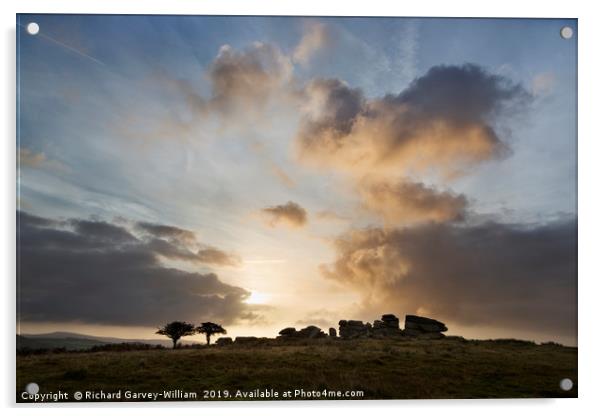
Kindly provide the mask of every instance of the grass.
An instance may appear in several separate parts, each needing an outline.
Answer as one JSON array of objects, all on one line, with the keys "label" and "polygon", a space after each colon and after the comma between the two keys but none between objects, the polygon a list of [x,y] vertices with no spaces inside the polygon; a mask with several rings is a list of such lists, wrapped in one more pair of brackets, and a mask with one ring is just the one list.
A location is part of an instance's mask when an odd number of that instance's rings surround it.
[{"label": "grass", "polygon": [[[228,390],[231,398],[238,389],[245,392],[268,389],[283,392],[297,389],[321,391],[325,390],[362,390],[364,399],[514,398],[555,397],[577,397],[577,349],[554,344],[538,345],[529,342],[509,340],[477,341],[450,338],[442,340],[387,340],[367,339],[348,341],[327,339],[309,340],[288,344],[271,340],[252,344],[177,350],[115,351],[44,354],[17,356],[17,401],[22,401],[21,393],[29,382],[37,382],[41,393],[62,391],[70,393],[86,390],[113,392],[119,391],[154,392],[173,390],[197,392],[202,400],[204,390]],[[575,384],[571,391],[565,392],[558,387],[562,378],[571,378]]]}]

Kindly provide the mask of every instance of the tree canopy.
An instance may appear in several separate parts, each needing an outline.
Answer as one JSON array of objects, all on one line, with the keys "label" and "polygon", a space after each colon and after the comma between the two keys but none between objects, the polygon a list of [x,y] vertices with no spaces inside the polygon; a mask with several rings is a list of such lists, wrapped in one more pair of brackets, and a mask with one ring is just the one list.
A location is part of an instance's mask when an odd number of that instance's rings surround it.
[{"label": "tree canopy", "polygon": [[220,325],[215,323],[209,322],[205,322],[196,328],[196,332],[202,334],[206,335],[207,344],[210,345],[210,337],[215,334],[225,334],[228,332]]},{"label": "tree canopy", "polygon": [[186,322],[178,321],[174,321],[157,330],[156,334],[164,335],[173,340],[173,348],[176,349],[178,340],[182,337],[187,336],[194,335],[197,331],[194,326],[194,325]]}]

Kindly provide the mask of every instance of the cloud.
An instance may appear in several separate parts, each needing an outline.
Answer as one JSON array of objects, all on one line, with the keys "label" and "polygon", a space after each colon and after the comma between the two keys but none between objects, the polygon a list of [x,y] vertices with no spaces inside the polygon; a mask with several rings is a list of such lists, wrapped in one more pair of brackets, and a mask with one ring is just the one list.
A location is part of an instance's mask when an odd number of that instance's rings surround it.
[{"label": "cloud", "polygon": [[[164,87],[168,93],[172,94],[176,105],[182,105],[177,111],[164,113],[165,118],[147,134],[153,137],[192,136],[196,137],[215,134],[208,131],[216,127],[218,132],[227,127],[237,127],[249,128],[249,123],[258,124],[258,118],[266,116],[266,108],[274,109],[268,105],[273,102],[280,106],[296,94],[292,86],[293,64],[290,57],[282,52],[278,46],[268,43],[254,42],[243,49],[237,49],[227,44],[222,45],[214,58],[203,72],[203,78],[207,81],[210,92],[202,95],[197,82],[186,79],[175,78],[171,74],[161,71],[154,73],[154,81]],[[128,133],[131,129],[127,123],[124,127]]]},{"label": "cloud", "polygon": [[397,183],[362,181],[358,188],[365,207],[383,217],[388,224],[409,224],[433,221],[442,222],[463,220],[466,216],[468,201],[464,195],[457,195],[450,192],[441,192],[417,182],[404,181]]},{"label": "cloud", "polygon": [[341,314],[340,311],[331,310],[327,309],[319,309],[308,312],[303,318],[296,321],[295,324],[300,325],[306,326],[313,325],[317,326],[327,332],[329,327],[336,327],[338,322],[341,318]]},{"label": "cloud", "polygon": [[295,202],[290,201],[283,205],[277,205],[264,208],[261,211],[265,218],[268,225],[273,226],[284,224],[293,227],[303,227],[307,222],[307,213],[305,209]]},{"label": "cloud", "polygon": [[195,263],[210,264],[220,266],[238,266],[242,264],[240,257],[233,253],[228,253],[212,246],[202,244],[198,242],[195,234],[191,231],[183,229],[178,227],[144,222],[139,222],[135,224],[135,228],[142,231],[147,238],[147,247],[156,253],[168,259],[174,259],[188,261]]},{"label": "cloud", "polygon": [[58,170],[66,170],[65,166],[59,162],[54,160],[49,160],[46,155],[42,152],[37,153],[32,150],[28,148],[19,148],[18,157],[19,163],[21,167],[26,167],[35,169],[39,169],[46,168]]},{"label": "cloud", "polygon": [[237,266],[241,265],[241,259],[237,256],[233,254],[225,252],[221,250],[214,247],[209,246],[201,249],[197,252],[197,258],[199,262],[217,265],[226,266]]},{"label": "cloud", "polygon": [[306,66],[315,53],[327,46],[331,41],[327,26],[319,22],[312,21],[306,25],[305,31],[299,43],[296,47],[293,53],[292,58],[294,62],[304,66]]},{"label": "cloud", "polygon": [[[170,250],[175,252],[182,248],[160,239],[147,240],[147,236],[135,236],[132,230],[105,222],[74,219],[59,221],[18,212],[18,272],[19,284],[18,301],[19,319],[23,321],[78,322],[99,324],[156,326],[175,319],[188,321],[213,320],[227,325],[242,319],[251,311],[244,301],[251,294],[244,289],[224,283],[213,273],[195,273],[167,267],[159,260]],[[219,253],[205,249],[196,253],[197,260],[212,263],[224,262]]]},{"label": "cloud", "polygon": [[216,58],[210,67],[208,76],[211,82],[212,90],[211,107],[225,113],[237,110],[248,111],[265,105],[272,94],[278,93],[290,80],[293,68],[289,58],[281,52],[279,48],[273,45],[259,42],[255,42],[249,47],[241,52],[228,45],[222,46]]},{"label": "cloud", "polygon": [[159,238],[165,238],[169,240],[176,241],[183,243],[189,244],[197,242],[195,234],[191,231],[172,226],[165,225],[146,222],[137,222],[136,228],[153,236]]},{"label": "cloud", "polygon": [[556,78],[555,73],[545,72],[537,74],[533,77],[531,85],[531,89],[534,96],[544,96],[550,94],[553,90],[556,84]]},{"label": "cloud", "polygon": [[470,226],[431,223],[415,227],[391,229],[372,228],[351,231],[334,241],[338,259],[332,264],[321,266],[326,278],[332,279],[361,293],[365,308],[372,310],[385,310],[400,314],[426,311],[439,319],[465,325],[483,325],[499,328],[525,329],[556,336],[576,336],[576,301],[577,245],[576,220],[572,220],[535,226],[492,223]]},{"label": "cloud", "polygon": [[330,210],[322,210],[315,213],[315,218],[319,220],[327,221],[340,222],[346,222],[350,220],[350,218],[342,215],[334,211]]},{"label": "cloud", "polygon": [[305,90],[307,103],[296,140],[300,159],[316,162],[321,165],[342,169],[354,175],[362,175],[367,173],[404,174],[435,172],[448,176],[460,174],[466,168],[480,162],[500,157],[507,153],[508,147],[497,135],[495,127],[505,116],[520,111],[531,98],[523,87],[502,76],[491,74],[473,63],[460,66],[434,66],[424,75],[414,80],[409,87],[397,95],[387,95],[380,98],[366,99],[360,89],[352,89],[343,82],[335,79],[311,81]]},{"label": "cloud", "polygon": [[73,219],[68,222],[73,228],[74,233],[80,235],[87,236],[89,241],[92,241],[101,245],[108,243],[124,244],[133,242],[137,240],[130,232],[123,228],[106,222],[89,220]]}]

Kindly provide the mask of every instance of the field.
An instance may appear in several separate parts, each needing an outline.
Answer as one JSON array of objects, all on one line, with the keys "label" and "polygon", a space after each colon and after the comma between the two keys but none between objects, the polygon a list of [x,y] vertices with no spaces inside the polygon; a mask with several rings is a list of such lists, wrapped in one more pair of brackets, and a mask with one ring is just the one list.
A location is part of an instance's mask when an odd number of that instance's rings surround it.
[{"label": "field", "polygon": [[[300,341],[292,345],[270,340],[244,345],[215,346],[174,350],[71,352],[17,356],[17,401],[24,402],[21,393],[29,382],[37,382],[41,393],[65,391],[71,401],[75,391],[122,392],[118,400],[132,400],[126,393],[180,391],[171,395],[173,399],[248,399],[254,395],[256,399],[281,400],[311,398],[325,398],[324,391],[353,391],[356,399],[413,399],[577,397],[577,349],[553,344],[538,345],[529,342],[508,340],[472,341],[452,337],[442,340],[385,340],[369,339],[346,341],[327,339]],[[571,391],[565,392],[559,388],[560,379],[571,378],[575,384]],[[295,395],[301,389],[308,394],[315,392],[313,397]],[[197,396],[187,398],[181,394],[195,392]],[[155,400],[151,397],[137,397],[143,400]],[[287,390],[292,392],[292,397],[286,397]],[[158,396],[159,401],[168,396]]]}]

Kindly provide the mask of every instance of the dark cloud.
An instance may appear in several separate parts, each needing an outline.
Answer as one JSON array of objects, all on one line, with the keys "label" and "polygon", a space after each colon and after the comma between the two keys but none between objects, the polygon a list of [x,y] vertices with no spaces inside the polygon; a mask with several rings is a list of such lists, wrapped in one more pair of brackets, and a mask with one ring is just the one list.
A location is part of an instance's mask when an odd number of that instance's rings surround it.
[{"label": "dark cloud", "polygon": [[146,247],[156,253],[166,258],[222,266],[240,266],[241,260],[235,253],[228,253],[217,248],[207,245],[199,243],[195,235],[192,231],[186,230],[178,227],[144,222],[136,223],[136,229],[141,230],[152,238],[147,239]]},{"label": "dark cloud", "polygon": [[200,262],[217,265],[228,266],[237,266],[241,264],[240,258],[234,254],[228,253],[214,247],[208,247],[200,249],[197,253],[197,257]]},{"label": "dark cloud", "polygon": [[335,244],[338,256],[334,264],[322,267],[325,276],[352,288],[363,294],[364,306],[368,308],[391,311],[399,314],[421,312],[462,325],[484,325],[493,328],[509,328],[545,333],[552,337],[576,336],[577,244],[576,220],[531,227],[493,223],[471,226],[432,223],[408,228],[387,230],[375,228],[353,231],[339,238]]},{"label": "dark cloud", "polygon": [[95,221],[74,219],[69,221],[73,228],[74,234],[78,235],[86,236],[88,240],[102,244],[111,243],[120,244],[137,241],[135,237],[128,231],[125,228],[102,221]]},{"label": "dark cloud", "polygon": [[[174,258],[182,247],[177,247],[166,240],[137,237],[125,228],[101,221],[72,220],[60,222],[19,212],[18,217],[18,265],[19,287],[18,297],[19,319],[25,321],[76,322],[118,325],[142,325],[155,326],[170,320],[213,320],[227,324],[249,315],[248,307],[243,302],[250,294],[244,289],[224,283],[213,273],[194,273],[167,267],[160,262],[161,256]],[[212,263],[223,263],[220,252],[213,249],[203,249],[193,255],[197,260]]]},{"label": "dark cloud", "polygon": [[295,202],[290,201],[283,205],[278,205],[267,207],[262,209],[262,213],[265,217],[267,223],[271,226],[282,224],[288,225],[294,227],[303,227],[307,222],[307,213],[305,209]]},{"label": "dark cloud", "polygon": [[517,104],[523,104],[531,99],[529,93],[519,84],[514,83],[505,77],[487,72],[484,68],[474,64],[467,64],[460,66],[452,66],[442,65],[433,67],[423,76],[414,80],[410,86],[396,97],[387,97],[386,100],[403,105],[410,105],[415,113],[434,119],[444,119],[457,124],[471,124],[477,122],[486,123],[495,121],[495,117],[499,116],[508,111],[516,111],[522,109],[513,107]]},{"label": "dark cloud", "polygon": [[176,240],[185,243],[192,243],[196,242],[196,237],[193,232],[173,226],[144,222],[139,222],[135,225],[138,229],[158,238],[166,238],[172,240]]},{"label": "dark cloud", "polygon": [[359,190],[366,208],[380,215],[390,224],[408,224],[435,221],[433,222],[459,221],[465,219],[468,202],[465,196],[454,194],[450,192],[442,192],[420,183],[405,181],[394,184],[383,182],[362,181],[359,186]]},{"label": "dark cloud", "polygon": [[322,149],[334,152],[344,145],[344,140],[351,132],[357,117],[365,109],[366,101],[361,90],[351,88],[343,81],[336,79],[316,79],[309,82],[305,88],[305,117],[302,121],[298,138],[303,149],[310,151]]},{"label": "dark cloud", "polygon": [[505,115],[522,110],[531,97],[522,86],[498,75],[492,75],[477,65],[468,64],[461,66],[435,66],[399,94],[373,99],[366,99],[360,90],[351,88],[337,80],[321,80],[310,82],[306,88],[307,104],[296,140],[301,158],[336,167],[361,175],[368,173],[384,172],[435,171],[447,175],[456,175],[472,164],[502,156],[508,151],[508,147],[498,136],[495,129]]}]

